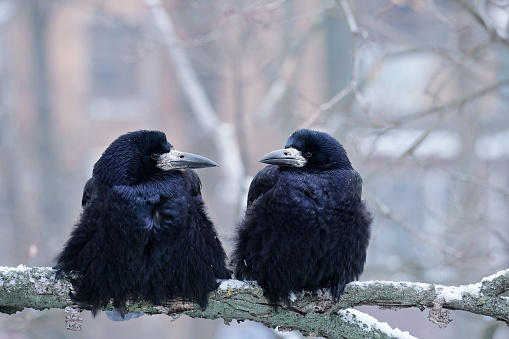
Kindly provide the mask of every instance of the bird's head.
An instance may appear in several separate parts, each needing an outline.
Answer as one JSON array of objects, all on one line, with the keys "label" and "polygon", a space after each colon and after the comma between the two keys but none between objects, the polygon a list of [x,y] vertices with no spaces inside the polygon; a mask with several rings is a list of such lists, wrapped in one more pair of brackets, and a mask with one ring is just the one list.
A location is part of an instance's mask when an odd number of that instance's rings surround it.
[{"label": "bird's head", "polygon": [[289,138],[284,149],[277,150],[264,155],[259,161],[263,163],[282,166],[297,167],[302,167],[310,169],[352,169],[351,164],[343,147],[338,141],[327,133],[306,129],[302,129],[294,132]]},{"label": "bird's head", "polygon": [[157,131],[139,130],[141,131],[132,132],[119,136],[104,152],[98,161],[94,164],[93,176],[101,182],[111,186],[120,185],[133,185],[146,180],[158,173],[165,171],[177,170],[191,168],[201,168],[218,166],[216,163],[204,157],[189,153],[181,152],[174,150],[172,145],[167,141],[166,136],[163,132]]}]

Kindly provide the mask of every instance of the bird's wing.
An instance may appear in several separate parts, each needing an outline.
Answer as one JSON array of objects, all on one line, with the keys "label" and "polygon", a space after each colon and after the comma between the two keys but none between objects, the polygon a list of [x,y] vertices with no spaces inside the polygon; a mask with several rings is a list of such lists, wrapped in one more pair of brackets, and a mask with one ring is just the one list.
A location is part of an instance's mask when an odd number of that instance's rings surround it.
[{"label": "bird's wing", "polygon": [[97,232],[99,223],[96,216],[90,218],[90,213],[93,213],[91,206],[95,196],[97,196],[94,180],[90,179],[85,186],[82,201],[82,205],[84,209],[83,215],[80,220],[75,226],[63,250],[59,253],[55,259],[56,263],[55,268],[57,271],[57,278],[73,272],[78,273],[84,273],[89,267],[89,262],[83,259],[91,256],[96,251],[92,243]]},{"label": "bird's wing", "polygon": [[276,185],[278,178],[277,174],[279,170],[279,166],[274,165],[270,165],[258,172],[258,173],[253,179],[250,185],[248,193],[247,207],[249,207],[251,204],[253,202]]},{"label": "bird's wing", "polygon": [[195,299],[203,309],[207,306],[208,293],[218,287],[217,279],[226,279],[231,276],[225,265],[226,256],[211,220],[208,218],[199,188],[199,178],[195,173],[188,170],[178,178],[179,174],[174,174],[174,180],[167,180],[168,187],[167,194],[160,195],[160,199],[156,202],[148,202],[147,206],[152,206],[153,210],[148,220],[151,232],[145,253],[150,253],[152,264],[145,267],[145,274],[151,279],[144,282],[148,286],[153,286],[155,293],[149,292],[149,299],[156,300],[164,300],[174,296],[182,296]]},{"label": "bird's wing", "polygon": [[362,191],[362,183],[363,181],[361,175],[356,171],[352,169],[348,171],[351,173],[350,178],[350,185],[349,187],[351,196],[359,200],[361,199]]},{"label": "bird's wing", "polygon": [[95,193],[96,189],[96,185],[95,180],[92,176],[86,183],[84,187],[84,189],[82,197],[82,206],[84,206],[91,202],[92,197]]},{"label": "bird's wing", "polygon": [[191,183],[191,188],[190,192],[192,196],[201,196],[201,190],[202,186],[201,181],[198,175],[194,170],[190,169],[186,170],[186,174],[188,178]]}]

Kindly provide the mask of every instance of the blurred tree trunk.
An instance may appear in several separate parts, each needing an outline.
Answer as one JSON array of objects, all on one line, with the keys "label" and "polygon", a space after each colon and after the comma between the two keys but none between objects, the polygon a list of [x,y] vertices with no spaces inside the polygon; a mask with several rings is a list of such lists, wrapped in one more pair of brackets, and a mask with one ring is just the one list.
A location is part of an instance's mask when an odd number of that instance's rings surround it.
[{"label": "blurred tree trunk", "polygon": [[[32,56],[33,93],[35,101],[36,130],[38,135],[33,139],[38,141],[36,148],[39,156],[36,162],[40,167],[38,179],[43,216],[43,221],[38,225],[43,225],[49,230],[41,233],[51,236],[57,228],[61,215],[58,202],[56,177],[58,170],[55,166],[55,155],[52,137],[53,133],[52,122],[50,70],[48,64],[49,45],[47,37],[48,27],[51,21],[53,1],[44,1],[32,0],[28,2],[27,17],[31,24]],[[35,238],[44,248],[49,239]],[[54,247],[48,244],[50,249]]]},{"label": "blurred tree trunk", "polygon": [[[324,21],[326,40],[326,75],[328,89],[327,94],[328,98],[333,97],[345,88],[350,83],[351,79],[353,65],[354,45],[354,38],[348,24],[346,16],[342,13],[340,8],[335,7],[324,15]],[[338,133],[342,135],[345,131],[346,126],[339,126]],[[343,115],[351,115],[349,108],[339,113]],[[353,96],[345,101],[351,104]]]},{"label": "blurred tree trunk", "polygon": [[346,18],[340,14],[340,10],[336,7],[324,15],[326,38],[326,46],[327,50],[326,59],[328,91],[329,98],[336,94],[349,84],[353,65],[353,46],[354,42],[353,37],[348,25]]},{"label": "blurred tree trunk", "polygon": [[[6,239],[13,239],[17,231],[23,227],[22,207],[20,202],[19,185],[18,179],[16,175],[19,171],[19,163],[16,157],[15,141],[16,135],[13,118],[14,113],[13,107],[12,80],[7,73],[2,71],[0,75],[0,153],[2,156],[0,163],[0,219],[2,221],[3,237]],[[13,258],[17,258],[18,250],[11,241],[7,246],[1,246],[0,257],[4,258],[5,263],[14,262]],[[0,68],[6,69],[10,68],[10,58],[4,55]],[[7,42],[2,40],[0,43],[2,47],[7,46]],[[6,27],[1,27],[1,29],[6,29]]]}]

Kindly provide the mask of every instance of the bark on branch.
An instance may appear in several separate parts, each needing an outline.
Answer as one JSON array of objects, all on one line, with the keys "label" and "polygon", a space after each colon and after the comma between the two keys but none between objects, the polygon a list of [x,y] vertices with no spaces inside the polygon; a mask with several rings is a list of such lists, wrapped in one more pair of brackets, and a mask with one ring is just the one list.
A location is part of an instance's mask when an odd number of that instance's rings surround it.
[{"label": "bark on branch", "polygon": [[[282,306],[278,312],[274,313],[263,295],[263,290],[253,282],[242,282],[235,280],[224,280],[218,289],[210,294],[209,307],[203,312],[195,303],[179,300],[159,306],[154,306],[147,302],[138,302],[128,305],[130,312],[139,311],[149,314],[166,314],[176,318],[183,314],[193,317],[211,319],[222,318],[227,323],[234,319],[241,321],[246,320],[256,321],[273,328],[277,327],[281,330],[298,330],[304,334],[334,338],[363,338],[367,337],[390,338],[410,338],[409,334],[390,327],[363,313],[350,308],[360,305],[376,305],[387,309],[416,307],[422,310],[430,309],[428,318],[441,327],[446,326],[451,320],[449,310],[460,310],[491,317],[509,324],[509,298],[499,295],[509,290],[509,269],[485,278],[480,282],[474,284],[458,286],[445,286],[433,284],[402,282],[374,281],[357,282],[349,284],[339,302],[334,302],[328,292],[316,294],[300,293],[294,297],[290,306]],[[54,270],[50,268],[17,266],[16,268],[0,267],[0,312],[11,314],[27,308],[32,308],[40,310],[52,308],[65,309],[69,329],[79,329],[81,325],[80,309],[69,300],[68,296],[71,285],[66,280],[56,281],[54,275]]]}]

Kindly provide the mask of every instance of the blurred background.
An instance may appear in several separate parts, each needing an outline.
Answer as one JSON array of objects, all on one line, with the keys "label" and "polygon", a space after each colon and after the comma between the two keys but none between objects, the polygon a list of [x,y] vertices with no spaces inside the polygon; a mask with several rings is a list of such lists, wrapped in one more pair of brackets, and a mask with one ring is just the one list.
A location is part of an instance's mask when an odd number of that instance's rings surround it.
[{"label": "blurred background", "polygon": [[[233,230],[244,209],[250,180],[264,166],[256,161],[265,153],[283,147],[291,132],[304,127],[325,131],[336,137],[345,147],[353,164],[364,178],[364,195],[375,217],[363,280],[415,281],[451,285],[470,284],[509,266],[509,180],[509,0],[424,0],[337,0],[260,0],[256,1],[146,0],[0,0],[0,266],[51,266],[53,258],[62,247],[80,213],[82,189],[102,151],[120,134],[139,129],[163,130],[176,149],[201,154],[221,164],[219,168],[199,170],[203,185],[202,193],[227,253],[231,253]],[[63,310],[27,311],[10,316],[0,314],[0,338],[132,338],[143,337],[176,338],[275,338],[282,335],[253,322],[224,326],[222,321],[148,316],[125,323],[112,323],[103,314],[94,319],[85,311],[82,333],[66,332]],[[415,309],[392,311],[362,306],[358,309],[420,338],[509,338],[507,327],[490,319],[464,312],[452,312],[453,322],[443,330],[427,320],[427,313]]]}]

